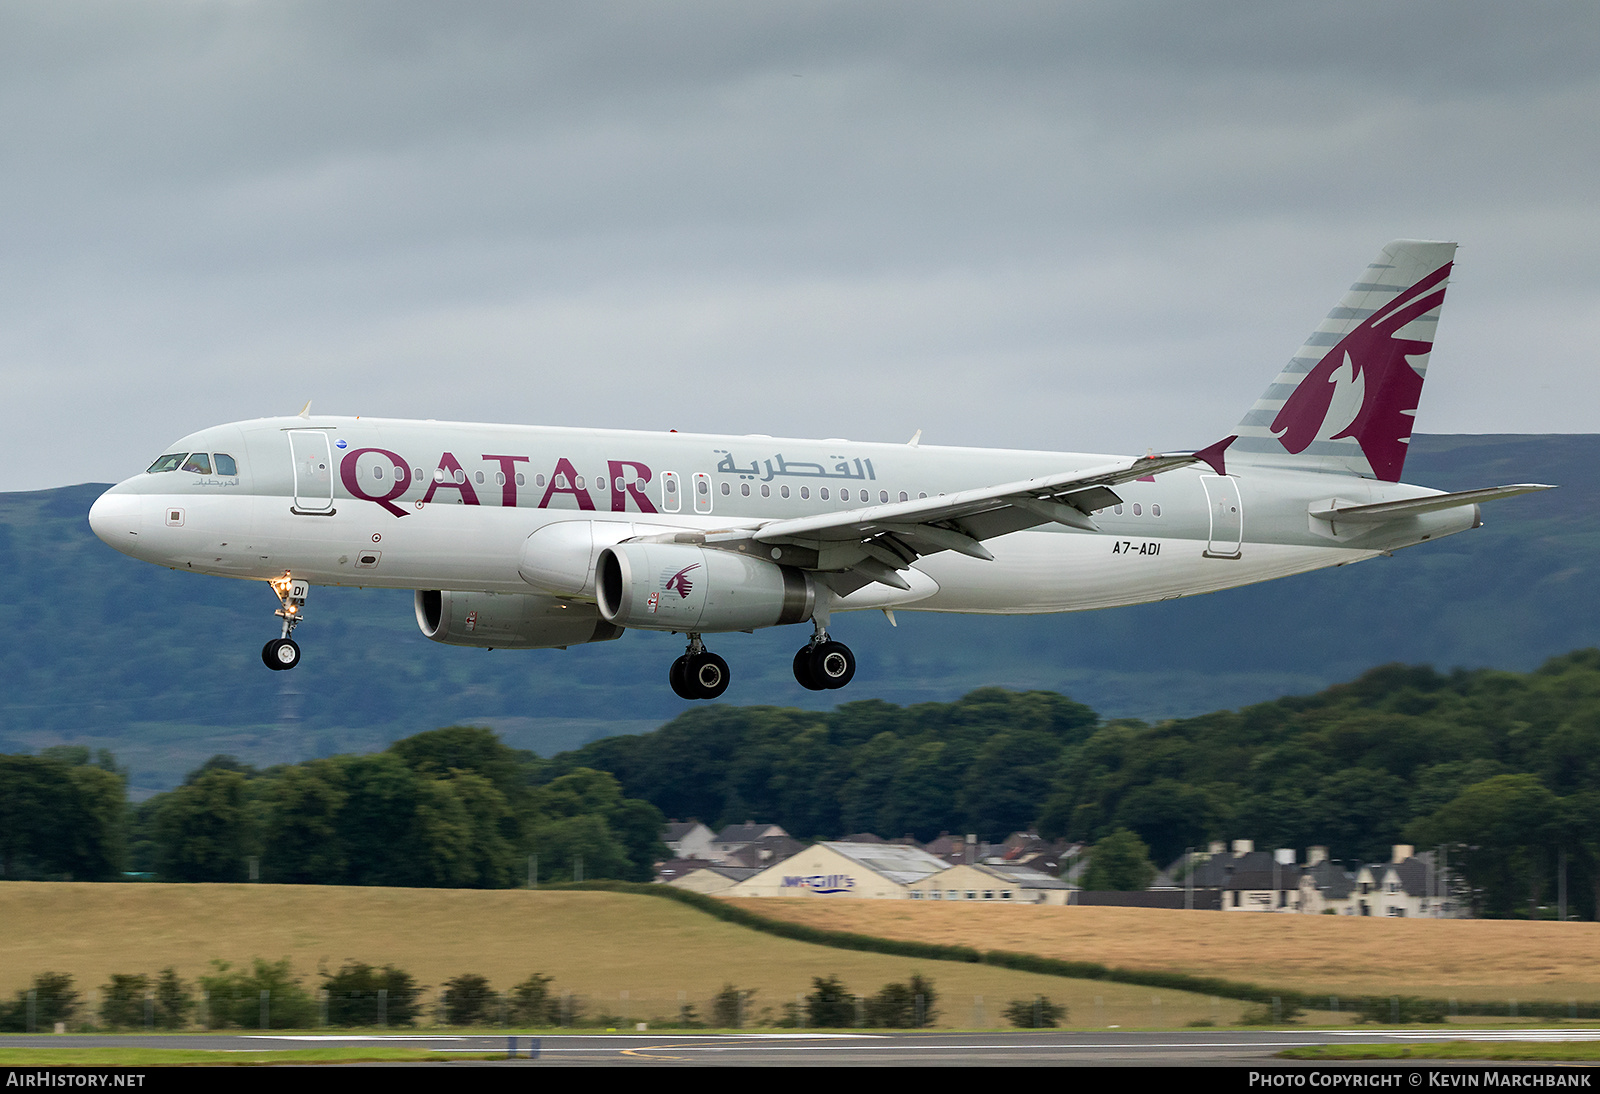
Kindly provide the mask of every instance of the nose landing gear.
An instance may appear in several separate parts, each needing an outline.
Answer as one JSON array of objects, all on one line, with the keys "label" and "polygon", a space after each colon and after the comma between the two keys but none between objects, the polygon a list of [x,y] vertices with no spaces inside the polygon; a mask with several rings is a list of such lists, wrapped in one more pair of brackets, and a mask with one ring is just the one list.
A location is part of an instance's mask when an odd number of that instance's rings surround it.
[{"label": "nose landing gear", "polygon": [[725,660],[705,648],[699,633],[690,633],[688,651],[673,663],[669,671],[669,682],[675,694],[687,700],[718,698],[725,692],[730,681],[730,672]]},{"label": "nose landing gear", "polygon": [[310,588],[306,581],[292,578],[286,571],[283,576],[268,582],[279,597],[282,605],[274,614],[283,619],[281,637],[267,642],[262,650],[262,658],[265,665],[274,671],[291,669],[299,664],[301,657],[300,647],[290,637],[294,629],[304,618],[304,605]]}]

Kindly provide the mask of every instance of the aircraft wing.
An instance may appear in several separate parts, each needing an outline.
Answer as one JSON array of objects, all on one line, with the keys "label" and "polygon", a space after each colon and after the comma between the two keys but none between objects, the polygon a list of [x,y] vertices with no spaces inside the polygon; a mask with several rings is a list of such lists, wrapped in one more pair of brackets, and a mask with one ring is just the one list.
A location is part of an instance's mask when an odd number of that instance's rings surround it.
[{"label": "aircraft wing", "polygon": [[896,571],[907,568],[919,557],[948,549],[982,560],[993,560],[981,541],[1052,522],[1089,531],[1099,530],[1089,514],[1122,501],[1112,487],[1203,461],[1222,471],[1222,455],[1232,437],[1198,453],[1148,456],[1080,471],[1029,479],[927,498],[764,523],[753,530],[707,535],[706,543],[735,538],[817,552],[814,570],[850,572],[854,579],[841,582],[854,589],[876,581],[904,590],[911,587]]}]

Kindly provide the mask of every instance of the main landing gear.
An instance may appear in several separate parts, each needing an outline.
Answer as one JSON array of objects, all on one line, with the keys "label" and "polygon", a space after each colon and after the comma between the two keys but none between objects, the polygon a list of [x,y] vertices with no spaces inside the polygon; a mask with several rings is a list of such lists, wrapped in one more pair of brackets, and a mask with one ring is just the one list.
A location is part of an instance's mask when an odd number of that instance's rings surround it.
[{"label": "main landing gear", "polygon": [[680,697],[687,700],[719,698],[726,690],[730,680],[728,665],[723,658],[705,649],[700,633],[690,633],[687,652],[673,663],[669,671],[669,681],[673,691]]},{"label": "main landing gear", "polygon": [[291,669],[299,664],[301,657],[300,647],[290,637],[294,629],[304,618],[304,606],[310,586],[303,580],[293,579],[286,570],[284,576],[268,582],[279,597],[282,605],[274,614],[283,619],[282,636],[266,643],[262,650],[262,658],[265,665],[274,671]]},{"label": "main landing gear", "polygon": [[815,623],[815,632],[810,643],[797,651],[792,665],[796,680],[805,688],[816,691],[842,688],[850,682],[856,670],[856,660],[850,649],[842,643],[831,640],[821,624]]}]

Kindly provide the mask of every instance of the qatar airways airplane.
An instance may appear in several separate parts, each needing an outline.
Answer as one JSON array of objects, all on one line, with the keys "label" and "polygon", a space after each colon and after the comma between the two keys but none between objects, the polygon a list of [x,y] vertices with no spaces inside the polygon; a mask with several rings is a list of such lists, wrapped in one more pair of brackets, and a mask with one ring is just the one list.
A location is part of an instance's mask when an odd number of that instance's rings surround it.
[{"label": "qatar airways airplane", "polygon": [[88,515],[95,534],[122,553],[174,569],[266,581],[280,598],[281,633],[261,651],[269,669],[292,669],[302,656],[293,636],[315,584],[414,589],[416,622],[427,638],[454,645],[532,649],[614,640],[631,628],[686,634],[688,650],[670,666],[670,686],[683,699],[715,699],[729,686],[728,664],[704,645],[703,635],[809,622],[813,633],[793,658],[796,680],[813,690],[844,687],[855,673],[855,656],[829,632],[835,614],[861,609],[1016,614],[1090,610],[1195,595],[1364,559],[1479,526],[1479,503],[1549,487],[1527,483],[1451,493],[1399,483],[1456,244],[1398,240],[1383,248],[1227,438],[1197,452],[1138,457],[920,446],[920,435],[902,444],[338,417],[302,414],[212,427],[179,439],[144,472],[107,490]]}]

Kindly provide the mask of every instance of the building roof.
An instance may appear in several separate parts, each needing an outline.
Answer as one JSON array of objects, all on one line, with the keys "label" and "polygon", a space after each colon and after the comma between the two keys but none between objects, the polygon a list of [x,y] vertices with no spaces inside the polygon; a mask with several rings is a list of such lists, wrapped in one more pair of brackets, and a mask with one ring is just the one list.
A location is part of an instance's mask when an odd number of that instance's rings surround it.
[{"label": "building roof", "polygon": [[899,884],[907,884],[948,868],[945,861],[918,848],[895,844],[870,844],[840,841],[825,842],[819,844]]},{"label": "building roof", "polygon": [[716,842],[724,844],[740,844],[747,843],[769,836],[788,836],[787,832],[776,824],[762,824],[748,821],[743,824],[729,825],[716,835]]},{"label": "building roof", "polygon": [[998,879],[1021,888],[1033,889],[1070,890],[1078,887],[1067,882],[1023,865],[999,864],[978,864],[973,867]]},{"label": "building roof", "polygon": [[671,844],[682,840],[696,829],[704,829],[708,835],[711,834],[709,829],[699,822],[694,820],[683,822],[673,820],[667,822],[664,829],[663,842]]}]

